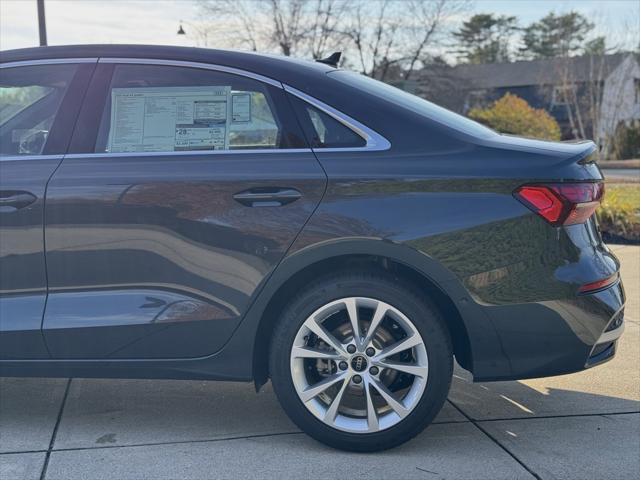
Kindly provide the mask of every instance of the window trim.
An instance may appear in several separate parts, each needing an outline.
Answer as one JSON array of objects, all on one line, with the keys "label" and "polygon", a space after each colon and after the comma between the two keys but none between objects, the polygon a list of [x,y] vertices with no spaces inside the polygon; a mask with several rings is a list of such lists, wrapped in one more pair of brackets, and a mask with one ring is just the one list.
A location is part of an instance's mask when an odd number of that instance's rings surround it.
[{"label": "window trim", "polygon": [[255,73],[237,68],[214,64],[175,60],[149,59],[140,58],[116,57],[101,57],[98,61],[99,64],[128,64],[151,65],[170,66],[202,69],[218,71],[222,72],[250,78],[273,86],[278,88],[283,89],[282,83],[274,79]]},{"label": "window trim", "polygon": [[91,63],[98,63],[98,57],[92,58],[75,58],[69,57],[71,58],[47,59],[37,59],[31,60],[19,61],[0,63],[0,69],[4,68],[8,68],[26,66],[46,65],[51,64],[68,64]]},{"label": "window trim", "polygon": [[172,151],[162,152],[158,151],[140,152],[116,152],[112,153],[108,152],[74,153],[66,154],[64,159],[77,159],[90,157],[95,158],[142,157],[188,156],[228,155],[243,154],[286,153],[312,153],[311,148],[295,148],[283,149],[273,148],[271,149],[247,149],[225,150],[202,150],[180,151]]},{"label": "window trim", "polygon": [[289,85],[266,76],[249,71],[217,64],[177,60],[141,58],[117,57],[38,59],[4,63],[0,63],[0,68],[49,64],[84,63],[111,64],[132,64],[172,66],[218,71],[250,78],[283,90],[288,93],[293,95],[327,114],[353,131],[365,140],[365,147],[346,147],[291,149],[206,150],[154,152],[122,152],[106,153],[92,152],[67,154],[64,158],[77,158],[94,157],[98,158],[144,156],[208,155],[280,153],[293,153],[314,152],[319,153],[342,152],[384,151],[391,148],[391,143],[384,137],[360,122],[329,105]]},{"label": "window trim", "polygon": [[43,160],[41,161],[52,160],[61,160],[66,156],[63,154],[46,154],[44,155],[0,155],[0,162],[11,161],[36,161]]},{"label": "window trim", "polygon": [[387,139],[358,121],[340,111],[317,99],[284,83],[284,90],[320,110],[336,120],[354,132],[365,140],[365,146],[361,147],[345,147],[315,148],[314,151],[321,152],[337,152],[360,151],[382,151],[390,149],[391,145]]}]

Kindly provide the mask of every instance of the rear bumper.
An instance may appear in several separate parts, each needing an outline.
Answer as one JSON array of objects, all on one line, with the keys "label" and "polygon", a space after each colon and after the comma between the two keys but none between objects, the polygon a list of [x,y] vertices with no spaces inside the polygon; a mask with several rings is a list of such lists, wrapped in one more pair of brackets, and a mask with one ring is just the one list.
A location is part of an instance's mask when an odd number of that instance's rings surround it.
[{"label": "rear bumper", "polygon": [[504,352],[510,362],[510,373],[479,378],[475,381],[508,380],[551,376],[572,373],[604,363],[615,356],[618,341],[624,330],[624,313],[625,295],[621,280],[607,288],[591,294],[578,295],[573,298],[534,303],[486,307],[499,335]]},{"label": "rear bumper", "polygon": [[600,336],[593,347],[585,364],[585,368],[590,368],[612,359],[615,355],[617,347],[617,341],[623,333],[625,328],[624,315],[624,307],[622,307],[612,318],[605,329]]},{"label": "rear bumper", "polygon": [[618,326],[612,330],[605,331],[598,340],[596,346],[599,345],[616,341],[622,334],[624,330],[624,319]]}]

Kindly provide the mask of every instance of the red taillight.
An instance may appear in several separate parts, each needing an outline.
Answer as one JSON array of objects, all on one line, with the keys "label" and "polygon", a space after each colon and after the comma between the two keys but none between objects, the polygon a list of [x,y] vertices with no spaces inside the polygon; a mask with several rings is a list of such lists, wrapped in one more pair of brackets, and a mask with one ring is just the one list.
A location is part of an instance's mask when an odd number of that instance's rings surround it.
[{"label": "red taillight", "polygon": [[579,293],[586,293],[594,291],[603,289],[611,285],[617,281],[620,275],[616,272],[615,274],[603,279],[590,283],[583,285],[579,288]]},{"label": "red taillight", "polygon": [[517,189],[514,193],[515,197],[532,210],[540,215],[554,226],[579,224],[587,220],[595,211],[602,200],[604,193],[604,183],[567,183],[565,184],[553,184],[525,185]]}]

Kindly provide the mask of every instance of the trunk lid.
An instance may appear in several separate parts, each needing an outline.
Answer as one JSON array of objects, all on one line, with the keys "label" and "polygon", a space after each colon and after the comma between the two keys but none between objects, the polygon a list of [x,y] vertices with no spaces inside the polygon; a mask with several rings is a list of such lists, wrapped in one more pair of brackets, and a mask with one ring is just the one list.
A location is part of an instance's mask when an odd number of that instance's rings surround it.
[{"label": "trunk lid", "polygon": [[526,178],[537,179],[547,179],[561,182],[566,181],[600,181],[604,178],[595,160],[594,154],[597,150],[595,143],[589,140],[556,142],[500,134],[484,140],[482,145],[491,149],[510,153],[509,157],[513,157],[512,161],[503,164],[503,168],[516,170]]},{"label": "trunk lid", "polygon": [[569,163],[575,162],[588,159],[596,150],[596,146],[594,142],[589,140],[569,141],[565,141],[561,142],[541,140],[501,134],[496,141],[497,145],[515,150],[529,151],[537,151],[564,159]]}]

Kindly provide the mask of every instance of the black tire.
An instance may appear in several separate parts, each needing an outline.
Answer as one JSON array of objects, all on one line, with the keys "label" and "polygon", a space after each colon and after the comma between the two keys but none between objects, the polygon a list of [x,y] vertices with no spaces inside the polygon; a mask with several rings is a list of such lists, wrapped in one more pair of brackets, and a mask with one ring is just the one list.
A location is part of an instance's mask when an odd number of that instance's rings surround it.
[{"label": "black tire", "polygon": [[[450,336],[440,313],[432,302],[409,284],[382,272],[362,271],[338,273],[322,277],[299,292],[285,307],[273,332],[270,349],[270,371],[273,387],[282,407],[295,424],[313,438],[334,448],[362,452],[380,451],[400,445],[414,437],[430,424],[442,407],[448,395],[453,371],[453,355]],[[383,301],[397,308],[409,318],[421,335],[428,353],[429,369],[426,387],[420,400],[408,416],[392,427],[372,433],[352,433],[333,428],[315,417],[305,406],[296,392],[290,370],[290,351],[299,328],[314,311],[332,301],[349,296],[368,297]]]}]

